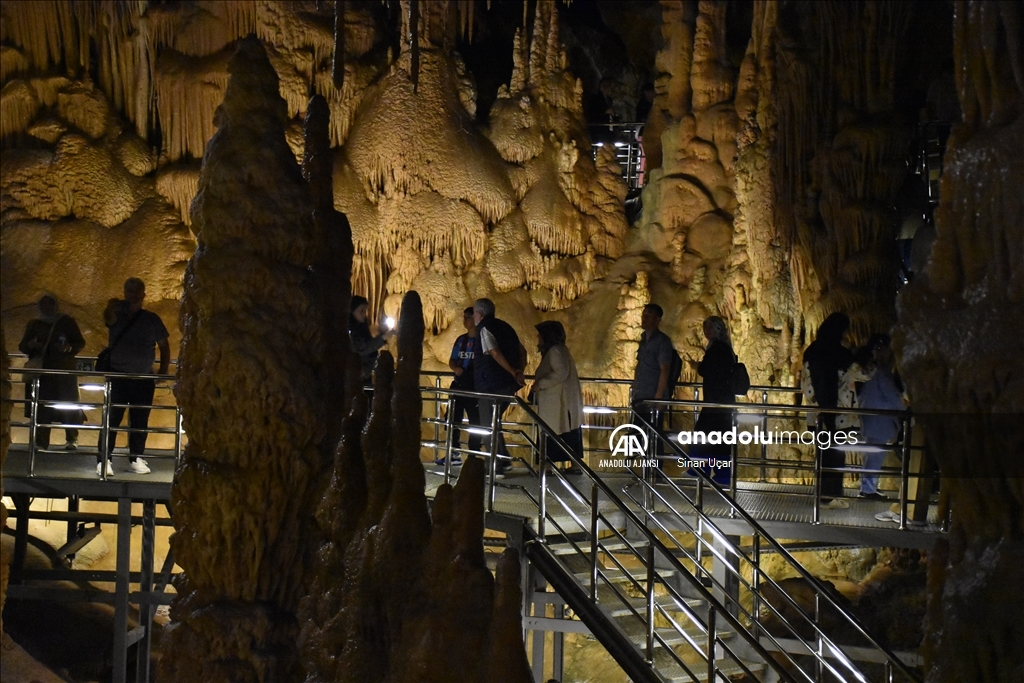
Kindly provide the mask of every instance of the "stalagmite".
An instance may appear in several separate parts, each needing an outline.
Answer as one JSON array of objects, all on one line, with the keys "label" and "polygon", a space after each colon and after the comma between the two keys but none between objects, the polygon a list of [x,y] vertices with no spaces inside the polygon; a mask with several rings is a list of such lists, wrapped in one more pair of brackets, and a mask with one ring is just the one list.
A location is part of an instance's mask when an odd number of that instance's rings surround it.
[{"label": "stalagmite", "polygon": [[1024,79],[1019,68],[1024,58],[1019,32],[1024,16],[1019,4],[957,3],[954,19],[956,73],[964,121],[950,136],[936,217],[937,236],[925,271],[901,293],[896,341],[904,376],[929,449],[938,462],[953,511],[949,538],[940,540],[929,557],[928,606],[924,652],[929,683],[968,681],[986,683],[1019,680],[1024,667],[1024,653],[1018,645],[1024,606],[1019,577],[1024,558],[1024,472],[1019,455],[1024,451],[1024,389],[1019,322],[1024,316],[1024,198]]},{"label": "stalagmite", "polygon": [[192,221],[200,243],[187,271],[181,316],[183,336],[176,393],[190,439],[172,490],[177,530],[171,544],[186,575],[172,613],[164,675],[178,681],[296,680],[299,669],[296,612],[309,569],[302,538],[311,511],[306,489],[315,483],[325,463],[321,452],[327,421],[323,373],[326,347],[320,331],[324,316],[311,267],[320,260],[310,192],[284,136],[286,105],[278,91],[278,81],[261,44],[253,37],[242,41],[228,66],[231,77],[217,117],[218,131],[206,149]]},{"label": "stalagmite", "polygon": [[[6,348],[4,329],[0,323],[0,469],[6,459],[11,439],[10,424],[10,417],[12,412],[10,375],[9,373],[10,361]],[[4,638],[3,620],[2,616],[10,570],[9,559],[5,557],[0,562],[0,639]],[[0,528],[7,528],[8,511],[4,503],[0,502]],[[2,496],[2,482],[0,482],[0,496]]]}]

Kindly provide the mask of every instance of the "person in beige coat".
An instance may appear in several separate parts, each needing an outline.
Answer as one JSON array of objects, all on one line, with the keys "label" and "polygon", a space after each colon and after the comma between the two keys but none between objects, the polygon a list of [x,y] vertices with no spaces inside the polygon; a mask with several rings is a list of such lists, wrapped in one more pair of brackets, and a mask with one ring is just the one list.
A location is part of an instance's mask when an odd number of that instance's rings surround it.
[{"label": "person in beige coat", "polygon": [[[546,321],[536,325],[538,336],[538,347],[542,355],[542,359],[536,371],[532,392],[539,416],[570,448],[581,460],[583,456],[582,434],[583,404],[581,387],[576,366],[571,354],[565,344],[566,338],[564,327],[558,321]],[[578,471],[563,450],[550,437],[547,446],[547,458],[553,462],[566,462],[570,474]]]}]

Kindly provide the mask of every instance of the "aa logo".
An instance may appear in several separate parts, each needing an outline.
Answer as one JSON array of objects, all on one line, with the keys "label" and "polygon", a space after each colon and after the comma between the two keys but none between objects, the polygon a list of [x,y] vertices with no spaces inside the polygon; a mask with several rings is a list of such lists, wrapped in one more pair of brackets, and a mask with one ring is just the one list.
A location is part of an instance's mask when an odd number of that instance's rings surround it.
[{"label": "aa logo", "polygon": [[609,446],[612,452],[612,457],[631,458],[645,458],[648,446],[648,436],[642,428],[633,424],[626,424],[618,427],[612,432],[609,438]]}]

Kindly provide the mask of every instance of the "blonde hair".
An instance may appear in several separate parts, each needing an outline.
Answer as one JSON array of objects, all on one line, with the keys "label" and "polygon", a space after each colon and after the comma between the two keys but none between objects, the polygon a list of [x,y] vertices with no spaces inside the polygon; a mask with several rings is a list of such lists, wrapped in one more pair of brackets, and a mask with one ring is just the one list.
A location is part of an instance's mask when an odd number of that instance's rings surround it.
[{"label": "blonde hair", "polygon": [[731,347],[731,341],[729,335],[728,328],[724,320],[718,316],[710,316],[704,320],[703,325],[706,331],[710,327],[709,342],[716,339],[725,343]]}]

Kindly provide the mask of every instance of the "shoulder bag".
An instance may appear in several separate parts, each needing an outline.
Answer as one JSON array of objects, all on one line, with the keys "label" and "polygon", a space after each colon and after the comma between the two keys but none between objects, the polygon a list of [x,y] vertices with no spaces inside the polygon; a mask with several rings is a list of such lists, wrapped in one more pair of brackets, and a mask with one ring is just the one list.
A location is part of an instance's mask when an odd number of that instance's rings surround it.
[{"label": "shoulder bag", "polygon": [[112,371],[111,362],[111,354],[112,350],[137,320],[142,311],[140,308],[132,317],[128,323],[114,339],[112,343],[98,354],[95,369],[98,372],[108,372]]}]

